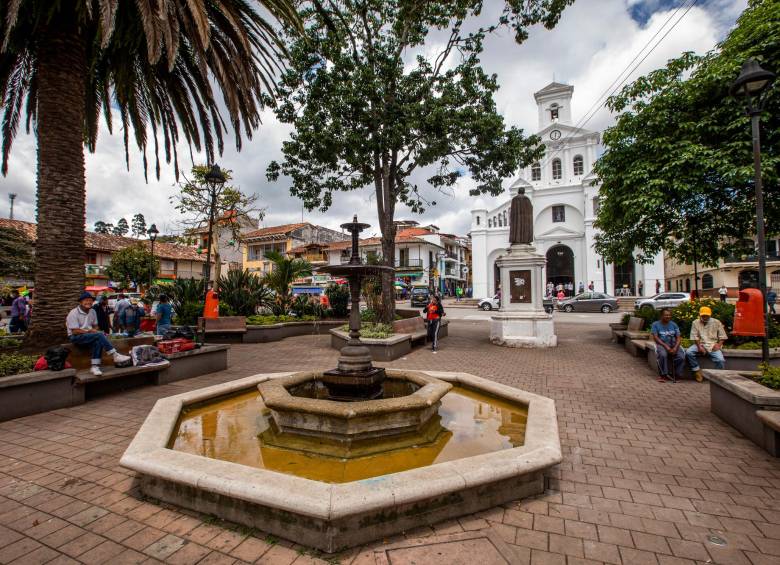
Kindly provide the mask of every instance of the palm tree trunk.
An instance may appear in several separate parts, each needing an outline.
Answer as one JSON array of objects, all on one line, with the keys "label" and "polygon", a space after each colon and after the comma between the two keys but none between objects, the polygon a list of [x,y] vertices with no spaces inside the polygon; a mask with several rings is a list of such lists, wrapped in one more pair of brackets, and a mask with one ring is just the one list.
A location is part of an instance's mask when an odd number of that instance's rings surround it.
[{"label": "palm tree trunk", "polygon": [[84,262],[85,256],[85,164],[83,151],[86,56],[85,41],[77,34],[75,21],[70,25],[59,19],[56,24],[44,31],[38,41],[38,103],[37,126],[38,156],[37,185],[37,240],[35,248],[35,287],[32,323],[25,346],[40,347],[66,340],[65,319],[85,284]]}]

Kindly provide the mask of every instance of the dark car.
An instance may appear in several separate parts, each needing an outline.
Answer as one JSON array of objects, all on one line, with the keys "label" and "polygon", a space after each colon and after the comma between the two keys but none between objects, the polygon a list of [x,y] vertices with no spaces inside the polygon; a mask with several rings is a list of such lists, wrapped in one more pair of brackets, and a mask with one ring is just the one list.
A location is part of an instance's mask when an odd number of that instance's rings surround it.
[{"label": "dark car", "polygon": [[411,306],[423,306],[427,305],[430,300],[430,290],[426,287],[413,287],[411,291]]},{"label": "dark car", "polygon": [[596,292],[584,292],[573,297],[557,302],[558,309],[567,312],[577,311],[578,312],[599,312],[608,313],[618,309],[617,299],[604,293]]}]

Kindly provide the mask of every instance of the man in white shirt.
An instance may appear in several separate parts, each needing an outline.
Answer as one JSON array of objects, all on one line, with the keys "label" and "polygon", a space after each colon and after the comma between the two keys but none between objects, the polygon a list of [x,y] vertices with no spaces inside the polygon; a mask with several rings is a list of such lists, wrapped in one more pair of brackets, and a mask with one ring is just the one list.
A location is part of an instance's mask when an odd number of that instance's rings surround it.
[{"label": "man in white shirt", "polygon": [[66,320],[66,327],[70,341],[76,345],[84,347],[91,347],[92,353],[90,372],[96,376],[101,376],[102,372],[100,368],[102,354],[104,350],[113,356],[114,364],[129,361],[130,357],[120,354],[114,347],[105,335],[99,330],[96,312],[92,308],[94,301],[93,295],[85,291],[79,296],[78,305],[68,313]]},{"label": "man in white shirt", "polygon": [[724,283],[719,290],[718,293],[719,291],[720,298],[722,302],[727,302],[728,290]]}]

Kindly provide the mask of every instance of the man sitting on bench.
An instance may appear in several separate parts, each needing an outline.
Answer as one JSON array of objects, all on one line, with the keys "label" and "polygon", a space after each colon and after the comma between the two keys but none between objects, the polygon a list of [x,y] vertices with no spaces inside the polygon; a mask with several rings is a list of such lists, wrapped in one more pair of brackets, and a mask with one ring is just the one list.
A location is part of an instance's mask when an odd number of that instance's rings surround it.
[{"label": "man sitting on bench", "polygon": [[113,356],[114,363],[123,363],[129,361],[130,357],[119,353],[104,334],[98,328],[98,322],[96,314],[92,307],[94,300],[93,295],[85,291],[79,297],[77,306],[68,313],[66,320],[67,333],[72,344],[79,346],[91,347],[92,352],[90,373],[95,376],[102,376],[100,367],[103,350]]}]

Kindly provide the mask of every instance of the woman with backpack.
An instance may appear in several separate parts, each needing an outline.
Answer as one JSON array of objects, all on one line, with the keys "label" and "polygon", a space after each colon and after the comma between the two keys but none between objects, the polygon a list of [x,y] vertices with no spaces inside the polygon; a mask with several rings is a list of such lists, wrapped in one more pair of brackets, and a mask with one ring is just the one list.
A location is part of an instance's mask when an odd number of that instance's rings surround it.
[{"label": "woman with backpack", "polygon": [[429,302],[423,310],[426,318],[428,338],[428,340],[432,345],[431,350],[435,353],[438,346],[438,334],[442,318],[445,316],[444,310],[440,299],[437,295],[432,294]]}]

